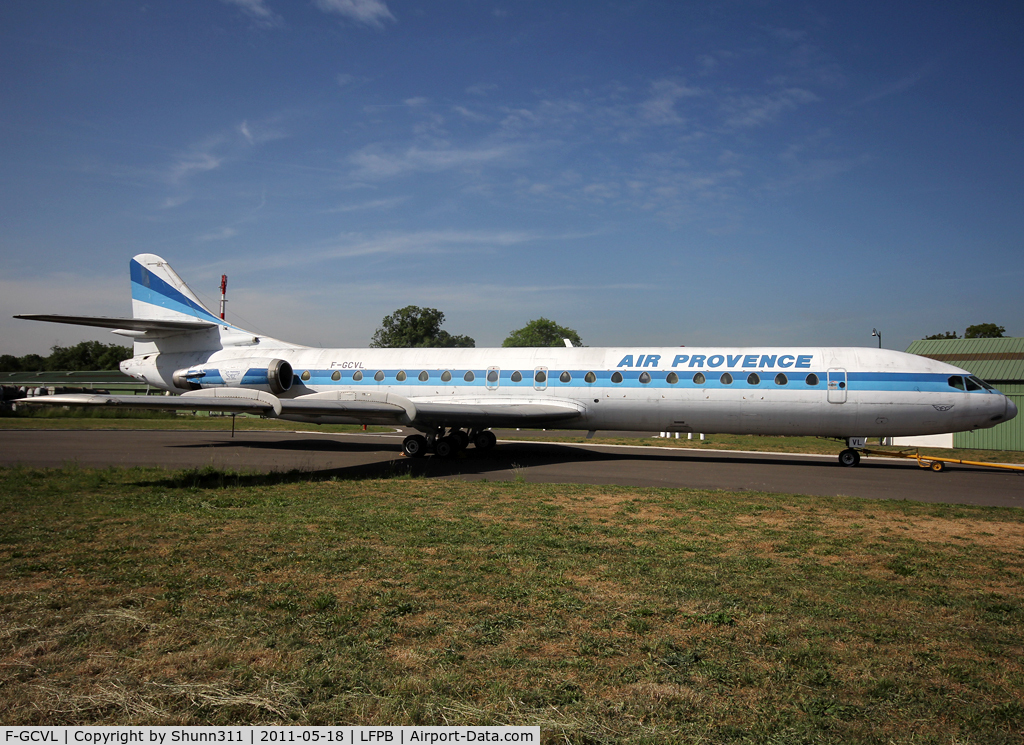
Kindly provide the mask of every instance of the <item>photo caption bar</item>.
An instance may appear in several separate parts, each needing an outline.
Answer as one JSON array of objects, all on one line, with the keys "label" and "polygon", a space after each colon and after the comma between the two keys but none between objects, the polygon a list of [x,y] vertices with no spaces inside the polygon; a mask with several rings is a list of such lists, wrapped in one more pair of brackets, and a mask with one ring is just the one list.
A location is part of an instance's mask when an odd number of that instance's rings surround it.
[{"label": "photo caption bar", "polygon": [[4,727],[0,745],[187,745],[198,743],[219,743],[243,745],[267,745],[305,743],[358,745],[375,744],[400,745],[432,745],[448,743],[540,743],[540,728],[516,726],[398,726],[360,727],[288,726],[275,727],[257,726],[72,726],[68,727]]}]

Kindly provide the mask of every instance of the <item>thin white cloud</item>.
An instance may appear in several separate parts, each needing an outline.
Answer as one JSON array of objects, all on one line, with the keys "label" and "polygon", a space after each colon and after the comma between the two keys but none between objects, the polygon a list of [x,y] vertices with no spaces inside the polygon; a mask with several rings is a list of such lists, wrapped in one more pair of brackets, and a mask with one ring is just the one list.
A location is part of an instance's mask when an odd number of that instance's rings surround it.
[{"label": "thin white cloud", "polygon": [[651,96],[640,105],[641,117],[649,123],[658,124],[682,124],[685,120],[676,112],[675,107],[677,101],[683,98],[701,95],[702,92],[698,89],[688,87],[671,80],[660,80],[651,84]]},{"label": "thin white cloud", "polygon": [[727,116],[725,124],[733,128],[744,128],[761,126],[775,119],[784,111],[796,108],[800,105],[817,101],[818,97],[809,91],[798,88],[789,88],[763,95],[750,95],[735,97],[728,100],[725,105]]},{"label": "thin white cloud", "polygon": [[498,89],[498,85],[491,83],[481,83],[470,86],[466,88],[466,93],[475,96],[484,96]]},{"label": "thin white cloud", "polygon": [[510,146],[500,145],[491,147],[471,148],[424,149],[414,146],[401,153],[384,152],[375,147],[364,148],[350,156],[349,160],[356,168],[356,175],[365,178],[387,178],[414,172],[436,172],[455,169],[476,167],[508,158],[511,152]]},{"label": "thin white cloud", "polygon": [[930,74],[936,62],[930,62],[916,71],[904,76],[897,80],[889,83],[878,88],[868,95],[856,102],[853,106],[860,106],[884,98],[902,93],[916,86],[919,82]]},{"label": "thin white cloud", "polygon": [[230,226],[226,226],[199,236],[198,236],[196,240],[203,242],[217,241],[229,239],[238,235],[239,231],[235,228]]},{"label": "thin white cloud", "polygon": [[385,21],[392,21],[396,20],[383,0],[314,0],[314,4],[322,11],[339,15],[359,23],[377,28],[383,28]]},{"label": "thin white cloud", "polygon": [[272,28],[282,25],[282,19],[272,11],[265,0],[222,0],[222,2],[239,7],[257,25],[264,28]]},{"label": "thin white cloud", "polygon": [[181,156],[170,168],[169,178],[174,183],[179,183],[197,174],[204,173],[218,169],[223,162],[223,158],[216,156],[209,152],[201,151],[194,151]]},{"label": "thin white cloud", "polygon": [[330,213],[343,213],[372,210],[389,209],[407,201],[407,197],[395,197],[368,201],[354,204],[343,205],[327,211]]}]

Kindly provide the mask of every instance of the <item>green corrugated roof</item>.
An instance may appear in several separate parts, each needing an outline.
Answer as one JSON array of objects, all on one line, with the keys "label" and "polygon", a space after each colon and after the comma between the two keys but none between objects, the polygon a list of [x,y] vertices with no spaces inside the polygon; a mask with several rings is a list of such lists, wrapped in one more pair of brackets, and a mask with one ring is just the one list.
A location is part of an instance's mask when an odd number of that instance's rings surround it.
[{"label": "green corrugated roof", "polygon": [[912,342],[906,351],[915,354],[945,362],[967,370],[986,381],[1024,381],[1024,338],[1018,337],[1000,338],[935,340],[920,340]]}]

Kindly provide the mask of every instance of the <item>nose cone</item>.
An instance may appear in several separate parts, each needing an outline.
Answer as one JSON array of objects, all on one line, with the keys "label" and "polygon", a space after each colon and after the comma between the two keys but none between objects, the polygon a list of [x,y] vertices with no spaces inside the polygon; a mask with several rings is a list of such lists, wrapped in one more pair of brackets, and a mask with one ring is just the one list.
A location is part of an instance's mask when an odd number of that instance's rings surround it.
[{"label": "nose cone", "polygon": [[1018,414],[1018,409],[1015,403],[1008,397],[1006,397],[1005,420],[1008,421],[1013,419]]}]

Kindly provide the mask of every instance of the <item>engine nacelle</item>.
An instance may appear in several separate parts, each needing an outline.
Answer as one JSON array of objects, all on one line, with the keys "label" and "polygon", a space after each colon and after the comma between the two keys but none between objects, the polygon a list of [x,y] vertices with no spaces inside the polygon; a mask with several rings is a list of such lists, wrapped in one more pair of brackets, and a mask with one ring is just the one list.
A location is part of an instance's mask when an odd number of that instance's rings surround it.
[{"label": "engine nacelle", "polygon": [[210,388],[235,387],[266,391],[278,395],[289,390],[293,381],[293,368],[287,361],[276,359],[239,359],[213,362],[175,371],[172,377],[172,382],[178,389],[195,390]]}]

